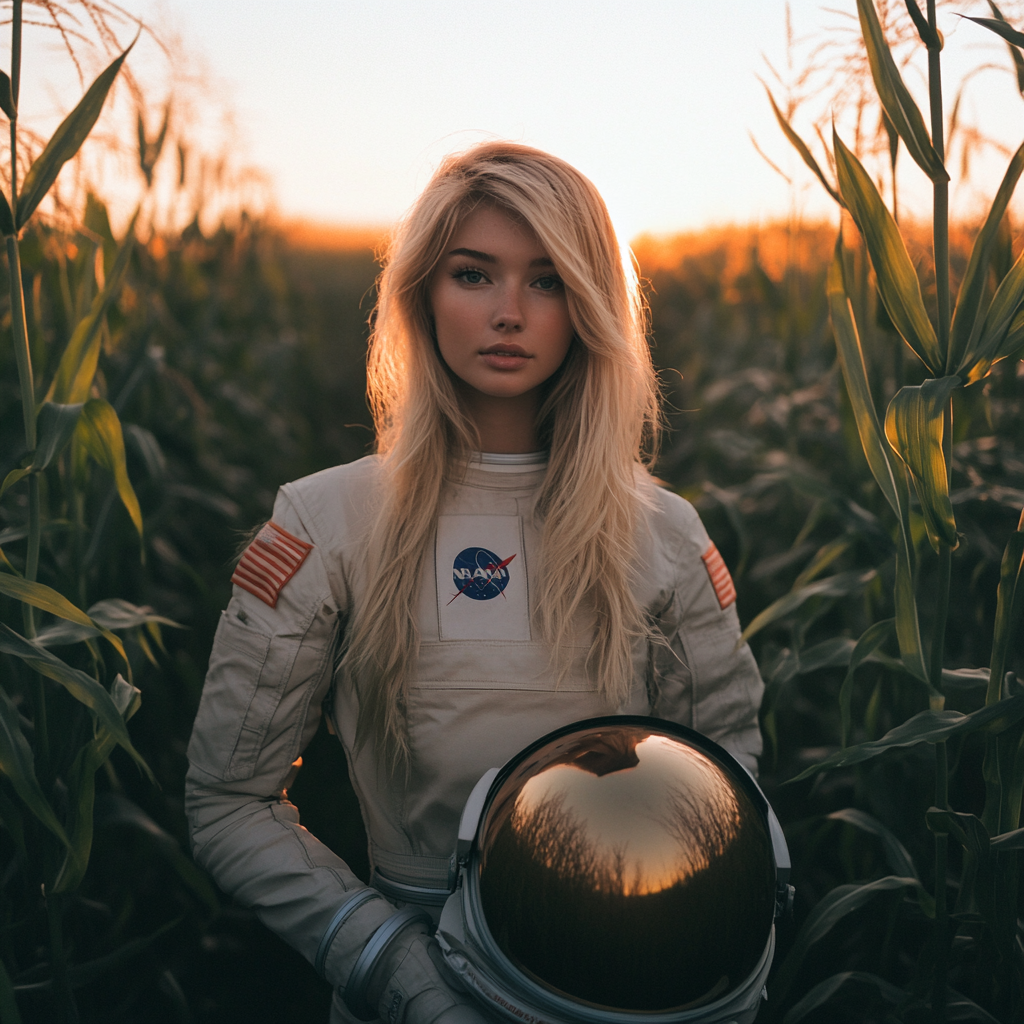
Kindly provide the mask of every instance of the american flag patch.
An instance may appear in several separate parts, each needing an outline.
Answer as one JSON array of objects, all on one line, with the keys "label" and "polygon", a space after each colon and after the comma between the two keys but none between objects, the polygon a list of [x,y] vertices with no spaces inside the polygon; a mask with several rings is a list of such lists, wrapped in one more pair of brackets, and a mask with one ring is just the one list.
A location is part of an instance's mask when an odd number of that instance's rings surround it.
[{"label": "american flag patch", "polygon": [[281,590],[302,565],[313,545],[294,536],[270,520],[259,532],[242,556],[231,578],[231,582],[252,594],[271,607],[275,608]]},{"label": "american flag patch", "polygon": [[737,595],[732,579],[723,558],[714,543],[712,541],[702,557],[720,606],[724,610],[736,601]]}]

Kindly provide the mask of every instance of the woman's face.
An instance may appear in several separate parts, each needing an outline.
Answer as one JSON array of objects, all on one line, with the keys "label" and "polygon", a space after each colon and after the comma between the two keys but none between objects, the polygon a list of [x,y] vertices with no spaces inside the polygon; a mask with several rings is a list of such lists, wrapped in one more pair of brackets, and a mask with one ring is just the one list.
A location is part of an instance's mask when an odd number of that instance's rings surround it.
[{"label": "woman's face", "polygon": [[486,407],[488,415],[498,411],[493,406],[512,405],[527,415],[536,415],[540,388],[563,363],[574,334],[563,284],[551,260],[532,228],[493,205],[481,205],[467,216],[453,236],[431,280],[429,293],[440,356],[465,386],[464,395],[471,415]]}]

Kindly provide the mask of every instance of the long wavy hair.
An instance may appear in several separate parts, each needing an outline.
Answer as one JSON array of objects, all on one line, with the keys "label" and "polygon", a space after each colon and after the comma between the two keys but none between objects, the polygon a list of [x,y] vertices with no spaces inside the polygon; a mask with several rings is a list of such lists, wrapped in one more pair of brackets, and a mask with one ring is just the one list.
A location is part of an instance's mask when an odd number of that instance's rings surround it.
[{"label": "long wavy hair", "polygon": [[[459,477],[479,443],[475,428],[461,407],[453,377],[437,352],[429,295],[433,273],[463,219],[482,203],[495,205],[532,227],[564,283],[574,336],[563,365],[548,383],[539,413],[538,435],[550,450],[548,468],[535,505],[541,536],[534,602],[537,626],[553,650],[553,670],[561,674],[568,665],[558,652],[589,628],[591,639],[586,669],[612,707],[625,701],[631,684],[633,643],[648,630],[630,586],[649,478],[642,467],[655,455],[659,422],[659,392],[646,338],[646,310],[631,263],[625,262],[604,203],[593,183],[565,162],[540,150],[506,142],[489,142],[445,159],[394,234],[385,253],[368,356],[368,392],[381,459],[382,497],[366,547],[368,579],[421,578],[447,483]],[[407,762],[409,750],[405,710],[409,672],[417,656],[416,587],[368,587],[351,625],[345,663],[359,693],[359,742],[373,737],[391,770]]]}]

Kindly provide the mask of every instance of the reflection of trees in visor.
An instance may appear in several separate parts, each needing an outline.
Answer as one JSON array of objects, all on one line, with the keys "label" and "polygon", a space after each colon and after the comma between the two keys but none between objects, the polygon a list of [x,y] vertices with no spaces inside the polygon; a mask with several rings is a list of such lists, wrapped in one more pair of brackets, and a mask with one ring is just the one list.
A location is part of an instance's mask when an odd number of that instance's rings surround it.
[{"label": "reflection of trees in visor", "polygon": [[[515,964],[544,985],[589,1003],[625,1010],[668,1010],[712,1000],[744,981],[757,965],[772,925],[774,878],[770,840],[762,818],[745,792],[700,752],[672,743],[687,760],[686,780],[666,787],[658,776],[654,804],[635,797],[644,789],[643,748],[638,760],[635,743],[615,746],[602,737],[588,758],[578,749],[557,751],[548,769],[538,771],[532,799],[529,784],[516,786],[518,798],[505,801],[506,812],[487,829],[480,878],[482,907],[494,939]],[[623,828],[603,830],[593,814],[593,790],[615,786]],[[607,781],[616,758],[624,765],[633,799],[623,800],[623,780]],[[579,768],[599,768],[585,780]],[[646,764],[654,762],[648,747]]]}]

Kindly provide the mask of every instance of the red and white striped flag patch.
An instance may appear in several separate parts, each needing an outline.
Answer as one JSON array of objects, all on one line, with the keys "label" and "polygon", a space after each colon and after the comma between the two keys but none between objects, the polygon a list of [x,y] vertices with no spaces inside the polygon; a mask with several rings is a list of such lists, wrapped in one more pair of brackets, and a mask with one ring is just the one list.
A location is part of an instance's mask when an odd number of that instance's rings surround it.
[{"label": "red and white striped flag patch", "polygon": [[302,565],[313,545],[294,536],[271,520],[259,532],[242,556],[231,578],[231,582],[252,594],[271,607],[275,608],[281,590]]},{"label": "red and white striped flag patch", "polygon": [[712,541],[702,557],[721,609],[725,609],[736,601],[737,595],[731,576],[722,556]]}]

